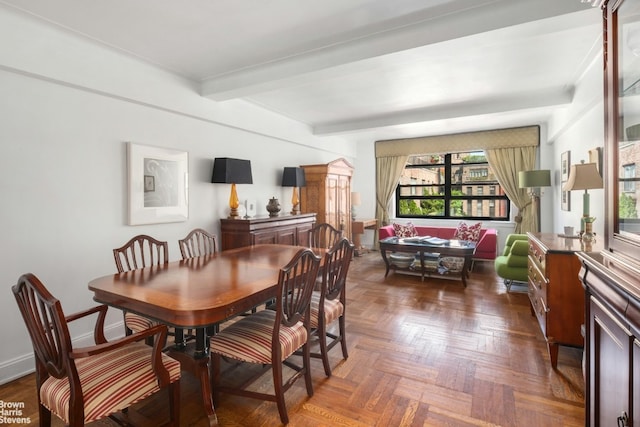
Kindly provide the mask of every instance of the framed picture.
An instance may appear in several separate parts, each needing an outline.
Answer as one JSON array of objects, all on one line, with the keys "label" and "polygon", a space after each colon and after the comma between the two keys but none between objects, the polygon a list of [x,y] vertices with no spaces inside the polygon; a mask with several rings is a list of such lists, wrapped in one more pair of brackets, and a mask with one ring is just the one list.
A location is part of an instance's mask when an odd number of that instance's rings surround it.
[{"label": "framed picture", "polygon": [[127,145],[128,193],[129,210],[128,225],[135,225],[186,221],[188,217],[188,153],[183,151],[137,144],[129,142]]},{"label": "framed picture", "polygon": [[570,200],[571,202],[570,192],[561,190],[561,209],[565,211],[570,211]]},{"label": "framed picture", "polygon": [[566,151],[561,154],[561,180],[563,183],[568,180],[569,176],[570,166],[570,151]]},{"label": "framed picture", "polygon": [[570,151],[566,151],[561,154],[561,209],[565,211],[570,211],[570,203],[571,199],[569,191],[563,191],[562,188],[568,179],[571,164],[570,163]]},{"label": "framed picture", "polygon": [[245,206],[245,211],[246,209],[245,216],[247,218],[251,218],[255,217],[257,212],[256,205],[256,201],[252,199],[247,199],[244,204]]}]

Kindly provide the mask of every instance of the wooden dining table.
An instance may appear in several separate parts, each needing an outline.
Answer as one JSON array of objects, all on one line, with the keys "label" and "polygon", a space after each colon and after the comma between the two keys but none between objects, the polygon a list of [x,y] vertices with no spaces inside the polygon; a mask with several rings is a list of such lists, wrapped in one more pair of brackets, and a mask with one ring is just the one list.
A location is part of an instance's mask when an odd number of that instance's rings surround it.
[{"label": "wooden dining table", "polygon": [[[176,328],[175,342],[168,350],[168,354],[181,362],[182,369],[192,372],[200,381],[202,398],[210,425],[218,425],[212,398],[209,370],[209,336],[217,325],[226,320],[251,309],[275,297],[280,268],[285,266],[301,248],[297,246],[264,244],[224,251],[211,255],[193,258],[101,277],[90,281],[88,286],[97,302],[139,314]],[[189,329],[195,330],[195,340],[187,341],[182,331]],[[316,254],[323,256],[325,251],[317,250]]]}]

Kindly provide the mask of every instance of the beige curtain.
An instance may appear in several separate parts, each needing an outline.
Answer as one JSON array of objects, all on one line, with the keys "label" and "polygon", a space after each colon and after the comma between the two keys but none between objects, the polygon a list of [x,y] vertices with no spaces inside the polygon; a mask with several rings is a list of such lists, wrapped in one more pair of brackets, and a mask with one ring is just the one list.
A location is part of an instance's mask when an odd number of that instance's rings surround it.
[{"label": "beige curtain", "polygon": [[379,225],[387,225],[389,222],[389,214],[388,210],[391,199],[395,192],[399,180],[409,156],[405,155],[398,155],[400,156],[380,157],[376,158],[376,217]]},{"label": "beige curtain", "polygon": [[486,149],[485,153],[489,164],[501,186],[509,198],[519,210],[518,214],[515,218],[516,222],[515,233],[537,232],[538,228],[539,220],[536,206],[526,189],[519,188],[518,179],[518,175],[519,171],[533,170],[535,166],[536,147],[529,146],[525,147]]}]

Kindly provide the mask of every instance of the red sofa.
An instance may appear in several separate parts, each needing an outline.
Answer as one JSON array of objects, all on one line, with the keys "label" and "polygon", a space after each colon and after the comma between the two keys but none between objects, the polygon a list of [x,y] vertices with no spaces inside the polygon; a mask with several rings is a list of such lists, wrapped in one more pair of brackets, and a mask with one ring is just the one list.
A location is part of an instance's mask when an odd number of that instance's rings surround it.
[{"label": "red sofa", "polygon": [[[474,261],[494,261],[498,253],[498,247],[497,230],[490,228],[482,228],[480,232],[480,238],[477,244],[475,254],[473,258]],[[445,239],[453,239],[457,227],[414,226],[419,236],[427,236],[437,237]],[[379,239],[396,236],[393,225],[379,227]]]}]

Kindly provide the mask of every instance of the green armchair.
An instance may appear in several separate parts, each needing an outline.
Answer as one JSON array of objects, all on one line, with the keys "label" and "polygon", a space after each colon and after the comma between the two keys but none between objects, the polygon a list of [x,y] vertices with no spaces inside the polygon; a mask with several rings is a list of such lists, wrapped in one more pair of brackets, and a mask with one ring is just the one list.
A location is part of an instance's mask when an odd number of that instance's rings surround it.
[{"label": "green armchair", "polygon": [[528,282],[528,251],[529,247],[527,234],[511,234],[507,236],[504,250],[502,255],[497,257],[494,264],[497,275],[503,279],[508,292],[510,289],[513,281],[524,282]]}]

